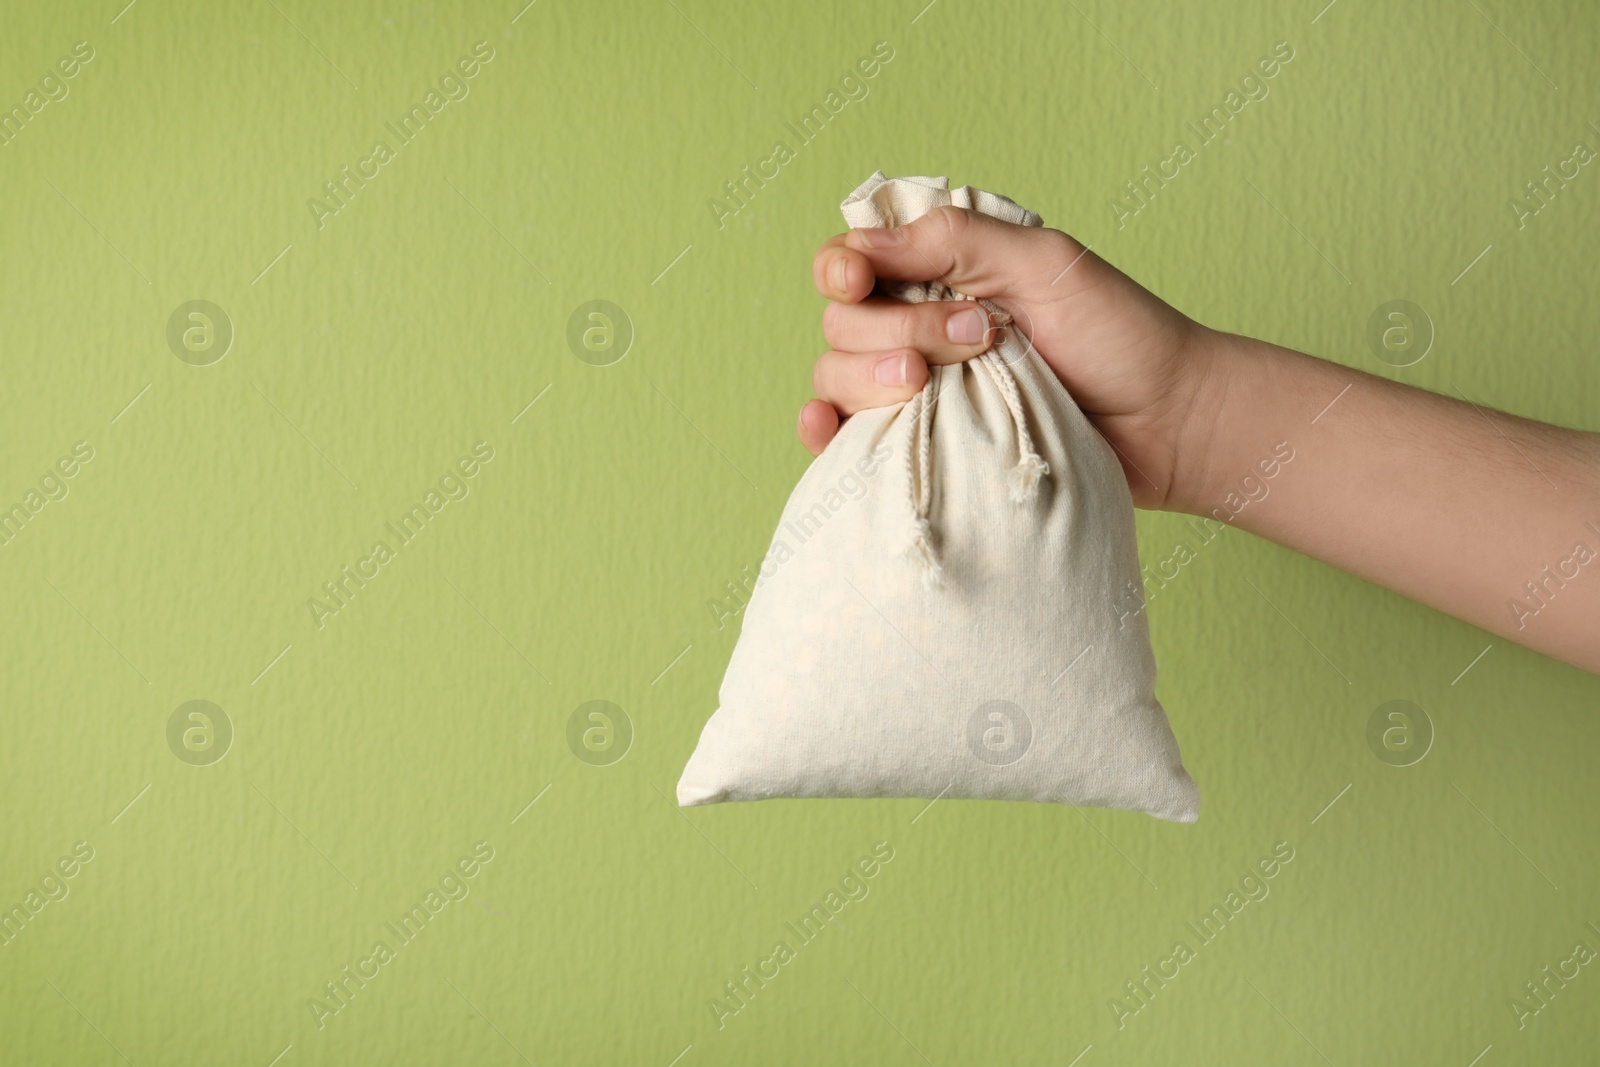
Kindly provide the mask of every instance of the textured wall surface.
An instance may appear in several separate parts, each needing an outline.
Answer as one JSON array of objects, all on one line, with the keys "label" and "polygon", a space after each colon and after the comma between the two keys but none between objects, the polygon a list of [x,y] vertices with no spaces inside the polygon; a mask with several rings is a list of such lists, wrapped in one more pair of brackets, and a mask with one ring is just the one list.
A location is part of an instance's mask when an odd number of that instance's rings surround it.
[{"label": "textured wall surface", "polygon": [[[9,3],[0,19],[0,109],[20,108],[0,139],[0,301],[6,390],[0,428],[0,504],[24,508],[0,546],[0,790],[7,826],[0,838],[0,1061],[8,1064],[777,1063],[1573,1064],[1595,1062],[1600,1012],[1600,856],[1594,845],[1600,682],[1233,529],[1205,544],[1182,517],[1140,514],[1152,623],[1164,702],[1205,801],[1197,826],[1052,806],[902,801],[769,803],[679,811],[670,800],[736,639],[726,588],[759,562],[782,504],[807,462],[791,431],[821,339],[808,265],[846,193],[871,172],[947,174],[1026,203],[1201,320],[1533,417],[1600,430],[1595,254],[1600,163],[1569,164],[1579,143],[1600,150],[1600,14],[1581,2],[1111,4],[572,3]],[[804,943],[789,929],[873,848],[893,856],[821,934]],[[1410,300],[1426,354],[1368,344],[1369,318],[1389,300]],[[1183,141],[1196,156],[1144,204],[1123,189]],[[795,956],[741,1003],[723,988],[781,941]],[[781,142],[792,157],[740,203],[722,189]],[[569,343],[573,314],[607,300],[614,334]],[[1190,127],[1233,90],[1243,105],[1203,147]],[[614,704],[607,733],[568,734],[574,711],[596,699]],[[806,143],[789,126],[838,90],[838,110]],[[1543,202],[1525,198],[1545,167],[1578,171]],[[1294,55],[1269,81],[1240,83],[1282,41]],[[1391,700],[1416,706],[1373,742],[1368,726]],[[1231,893],[1238,911],[1209,938],[1196,925]],[[349,566],[370,576],[338,601],[322,590]],[[840,84],[876,48],[893,55],[868,81]],[[388,527],[418,504],[428,522],[406,542]],[[414,104],[426,125],[395,131]]]}]

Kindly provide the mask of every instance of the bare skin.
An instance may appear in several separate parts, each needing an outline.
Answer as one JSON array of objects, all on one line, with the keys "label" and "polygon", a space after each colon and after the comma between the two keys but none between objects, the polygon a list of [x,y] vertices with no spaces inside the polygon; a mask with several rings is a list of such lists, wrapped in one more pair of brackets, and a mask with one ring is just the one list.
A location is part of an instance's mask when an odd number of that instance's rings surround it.
[{"label": "bare skin", "polygon": [[1005,307],[1118,454],[1137,507],[1203,515],[1230,515],[1243,482],[1284,441],[1294,448],[1294,460],[1274,477],[1269,495],[1238,510],[1231,523],[1584,670],[1600,673],[1600,435],[1547,425],[1407,386],[1258,340],[1209,329],[1172,308],[1061,231],[1012,225],[956,208],[941,208],[897,230],[855,230],[828,240],[813,258],[813,283],[829,302],[822,319],[828,350],[814,367],[815,398],[799,413],[798,434],[813,455],[821,452],[851,413],[908,400],[927,382],[929,364],[954,364],[982,353],[993,328],[981,306],[965,302],[902,304],[871,296],[876,279],[934,280]]}]

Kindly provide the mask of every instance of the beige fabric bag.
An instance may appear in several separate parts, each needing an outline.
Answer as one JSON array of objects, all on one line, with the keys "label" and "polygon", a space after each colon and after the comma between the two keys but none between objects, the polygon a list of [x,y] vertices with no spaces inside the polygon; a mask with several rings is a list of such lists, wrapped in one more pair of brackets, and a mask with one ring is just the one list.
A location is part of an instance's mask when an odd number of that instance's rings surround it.
[{"label": "beige fabric bag", "polygon": [[[1154,691],[1156,671],[1143,612],[1132,501],[1113,452],[1014,324],[995,347],[975,361],[933,368],[929,383],[912,402],[856,414],[808,469],[788,502],[749,603],[719,699],[677,788],[680,806],[777,798],[880,797],[1007,799],[1126,809],[1184,823],[1198,818],[1198,795]],[[850,227],[903,225],[939,205],[954,204],[1023,225],[1041,226],[1040,217],[1000,196],[926,177],[887,179],[878,171],[841,205]],[[937,283],[889,284],[880,291],[907,301],[968,299]],[[986,301],[997,322],[1010,322],[1006,312]]]}]

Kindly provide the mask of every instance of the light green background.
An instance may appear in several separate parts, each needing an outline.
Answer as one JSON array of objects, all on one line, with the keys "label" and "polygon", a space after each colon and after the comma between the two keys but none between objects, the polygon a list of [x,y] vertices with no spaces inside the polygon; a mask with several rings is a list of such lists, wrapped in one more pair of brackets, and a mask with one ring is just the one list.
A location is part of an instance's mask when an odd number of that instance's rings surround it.
[{"label": "light green background", "polygon": [[[0,154],[0,289],[6,393],[0,432],[0,501],[16,503],[81,439],[95,458],[1,550],[1,904],[18,903],[79,840],[95,855],[0,953],[0,1062],[24,1064],[674,1063],[1417,1064],[1592,1063],[1600,1036],[1600,966],[1590,964],[1520,1031],[1509,1000],[1581,941],[1600,949],[1594,816],[1600,681],[1234,530],[1206,546],[1149,605],[1163,698],[1205,801],[1198,826],[1050,806],[908,801],[774,803],[678,811],[670,799],[736,640],[706,606],[759,557],[806,458],[791,432],[821,340],[808,265],[847,192],[871,172],[948,174],[1030,205],[1199,319],[1533,417],[1600,430],[1595,253],[1600,166],[1588,166],[1521,230],[1507,201],[1580,141],[1600,149],[1599,18],[1590,5],[1461,0],[1138,5],[844,4],[587,3],[219,4],[8,4],[0,31],[0,106],[11,108],[81,39],[96,56]],[[720,1030],[707,1004],[879,840],[896,851],[860,900]],[[495,450],[469,490],[320,631],[306,604],[480,440]],[[1283,39],[1296,57],[1197,160],[1121,230],[1107,202]],[[496,58],[323,229],[306,204],[481,39]],[[480,840],[495,858],[322,1029],[306,1004]],[[1296,858],[1121,1030],[1108,1004],[1282,840]],[[708,204],[881,41],[895,58],[721,230]],[[1437,339],[1415,367],[1386,368],[1363,340],[1372,309],[1399,298],[1426,309]],[[237,333],[220,363],[186,366],[165,344],[168,315],[193,298],[221,304]],[[620,763],[592,768],[567,748],[567,718],[592,698],[625,708],[637,735]],[[625,308],[637,337],[620,363],[587,366],[566,345],[567,316],[596,298]],[[1393,698],[1424,707],[1437,733],[1423,761],[1396,769],[1367,748],[1368,717]],[[220,763],[190,767],[166,746],[168,717],[193,698],[220,704],[237,733]],[[1147,562],[1191,536],[1180,517],[1140,514]]]}]

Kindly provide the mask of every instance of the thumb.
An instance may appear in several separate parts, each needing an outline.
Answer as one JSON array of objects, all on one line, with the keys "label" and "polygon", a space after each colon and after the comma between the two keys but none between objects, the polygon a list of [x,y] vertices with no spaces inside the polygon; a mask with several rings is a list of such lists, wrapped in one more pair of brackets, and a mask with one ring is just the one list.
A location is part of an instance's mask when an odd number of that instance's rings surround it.
[{"label": "thumb", "polygon": [[854,229],[846,237],[846,245],[867,257],[877,277],[908,281],[940,281],[967,295],[986,298],[1043,296],[1055,281],[1087,251],[1073,238],[1057,230],[1013,224],[962,208],[944,205],[903,226],[890,229]]}]

